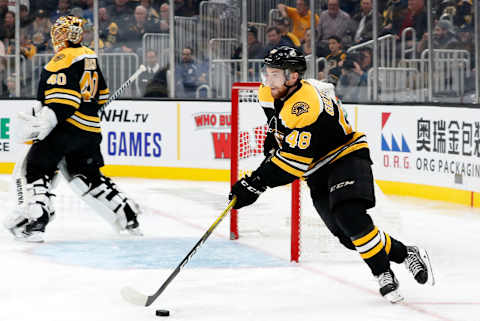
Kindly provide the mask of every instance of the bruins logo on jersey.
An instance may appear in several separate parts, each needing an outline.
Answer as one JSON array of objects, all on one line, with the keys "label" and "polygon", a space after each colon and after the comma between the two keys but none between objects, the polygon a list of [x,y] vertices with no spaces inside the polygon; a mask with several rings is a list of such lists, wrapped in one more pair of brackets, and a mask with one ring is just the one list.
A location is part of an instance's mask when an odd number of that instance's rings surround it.
[{"label": "bruins logo on jersey", "polygon": [[60,54],[55,57],[54,57],[53,61],[56,62],[60,61],[61,59],[65,58],[65,54],[61,53],[63,54]]},{"label": "bruins logo on jersey", "polygon": [[297,102],[292,106],[292,110],[291,113],[297,115],[295,116],[299,116],[309,111],[310,107],[307,103],[303,102]]}]

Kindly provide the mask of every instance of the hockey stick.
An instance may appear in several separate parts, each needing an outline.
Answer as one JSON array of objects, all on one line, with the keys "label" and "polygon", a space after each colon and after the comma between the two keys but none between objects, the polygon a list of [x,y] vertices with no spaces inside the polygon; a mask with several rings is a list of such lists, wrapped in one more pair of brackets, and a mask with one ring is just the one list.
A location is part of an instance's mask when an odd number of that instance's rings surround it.
[{"label": "hockey stick", "polygon": [[200,246],[204,243],[218,225],[228,213],[235,204],[237,199],[236,195],[230,202],[226,208],[213,224],[209,228],[191,250],[170,275],[167,279],[156,292],[152,295],[148,296],[141,293],[131,287],[125,287],[121,290],[121,294],[124,299],[129,302],[136,305],[145,306],[150,306],[162,293],[170,283],[178,274],[182,268],[186,265],[196,252]]},{"label": "hockey stick", "polygon": [[142,64],[141,64],[134,74],[128,79],[117,89],[113,95],[111,95],[106,103],[102,105],[97,114],[101,114],[105,109],[112,101],[117,99],[120,95],[122,95],[125,90],[137,79],[140,74],[147,70],[147,68]]}]

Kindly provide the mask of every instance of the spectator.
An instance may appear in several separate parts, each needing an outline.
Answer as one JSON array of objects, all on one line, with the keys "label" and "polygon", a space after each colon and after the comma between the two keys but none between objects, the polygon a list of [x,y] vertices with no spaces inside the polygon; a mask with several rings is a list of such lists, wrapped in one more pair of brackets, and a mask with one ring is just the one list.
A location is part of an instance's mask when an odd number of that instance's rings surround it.
[{"label": "spectator", "polygon": [[266,56],[272,49],[277,48],[283,46],[289,46],[288,42],[284,39],[282,39],[282,36],[279,29],[277,27],[273,26],[274,27],[269,27],[266,31],[267,40],[267,44],[265,48],[264,56]]},{"label": "spectator", "polygon": [[177,97],[184,97],[191,98],[195,97],[196,89],[201,85],[207,83],[206,78],[206,72],[203,71],[200,65],[196,63],[193,55],[193,51],[190,47],[185,47],[182,51],[181,61],[176,67],[175,71],[176,89]]},{"label": "spectator", "polygon": [[117,24],[111,20],[107,10],[105,7],[101,7],[98,9],[99,27],[99,38],[103,41],[105,50],[117,48],[118,43],[117,43],[119,35],[119,29]]},{"label": "spectator", "polygon": [[320,22],[318,26],[318,34],[319,46],[326,48],[328,47],[328,38],[332,36],[336,36],[342,40],[343,47],[346,48],[350,46],[353,41],[354,30],[356,29],[355,23],[348,14],[339,8],[339,0],[328,0],[328,8],[320,14]]},{"label": "spectator", "polygon": [[114,22],[119,26],[123,26],[127,25],[131,22],[134,10],[133,3],[126,0],[114,0],[115,3],[107,7],[108,13],[113,22]]},{"label": "spectator", "polygon": [[175,16],[179,16],[190,17],[195,16],[199,14],[199,5],[200,1],[196,0],[175,0]]},{"label": "spectator", "polygon": [[361,59],[359,63],[359,64],[361,68],[365,73],[372,68],[373,62],[373,50],[369,47],[365,47],[360,49],[359,48],[359,53],[361,53]]},{"label": "spectator", "polygon": [[296,35],[291,32],[289,32],[290,28],[290,22],[288,18],[282,18],[274,20],[274,25],[279,29],[282,36],[282,37],[285,41],[290,43],[289,47],[300,48],[301,45],[300,41]]},{"label": "spectator", "polygon": [[[354,14],[359,12],[360,4],[360,0],[343,0],[340,4],[340,9],[346,12],[347,13],[351,16],[355,15]],[[379,1],[377,2],[381,2],[383,1]]]},{"label": "spectator", "polygon": [[153,78],[156,73],[160,70],[160,66],[158,61],[157,52],[154,50],[147,50],[145,58],[145,65],[147,70],[140,74],[136,81],[138,94],[143,96],[146,94],[145,90],[148,84]]},{"label": "spectator", "polygon": [[[258,41],[257,36],[258,32],[256,27],[250,25],[247,30],[247,43],[248,59],[263,59],[265,50],[262,44]],[[259,79],[258,75],[260,71],[259,68],[259,64],[253,63],[248,63],[248,76],[250,81]],[[232,59],[241,59],[243,49],[241,45],[235,49]],[[240,74],[240,64],[236,64],[236,71],[239,76]]]},{"label": "spectator", "polygon": [[157,22],[160,18],[159,14],[152,6],[151,1],[153,0],[140,0],[140,5],[144,6],[147,10],[147,20],[150,22]]},{"label": "spectator", "polygon": [[[341,72],[340,68],[341,62],[345,60],[347,55],[345,53],[342,49],[341,39],[336,36],[332,36],[328,38],[329,48],[329,54],[325,57],[327,61],[328,67],[328,81],[334,84],[336,84],[340,76]],[[319,69],[319,79],[324,79],[326,75],[325,71],[324,73],[325,66],[321,65]]]},{"label": "spectator", "polygon": [[[94,29],[92,23],[89,22],[84,25],[83,30],[83,35],[82,44],[87,47],[93,49],[95,48],[94,37]],[[102,39],[99,38],[99,42],[98,44],[99,48],[99,52],[103,52],[105,45]]]},{"label": "spectator", "polygon": [[[23,57],[27,59],[31,59],[37,52],[37,51],[36,47],[32,44],[32,42],[28,37],[28,36],[27,32],[21,32],[20,37],[20,53]],[[16,54],[15,53],[15,42],[10,42],[10,43],[7,49],[7,54],[12,55]]]},{"label": "spectator", "polygon": [[454,48],[455,49],[460,49],[469,51],[470,53],[471,60],[472,66],[474,66],[475,60],[475,48],[474,33],[474,29],[472,24],[465,24],[460,27],[458,34],[458,39],[459,41]]},{"label": "spectator", "polygon": [[6,49],[4,44],[3,41],[0,40],[0,79],[4,79],[5,77],[4,72],[5,74],[6,68],[6,64],[7,62],[5,57],[6,53]]},{"label": "spectator", "polygon": [[408,4],[409,14],[407,20],[410,18],[412,22],[411,26],[416,30],[417,39],[415,40],[419,41],[427,30],[427,15],[424,0],[408,0]]},{"label": "spectator", "polygon": [[438,4],[436,20],[442,20],[446,19],[451,21],[454,27],[459,27],[465,24],[469,24],[473,21],[472,10],[472,0],[460,0],[456,1],[452,0],[443,0]]},{"label": "spectator", "polygon": [[[293,28],[292,33],[300,40],[304,40],[306,30],[310,28],[310,15],[309,4],[308,0],[296,0],[296,8],[289,7],[283,4],[278,4],[278,8],[280,11],[283,17],[287,17],[291,19]],[[319,22],[319,17],[315,13],[315,26],[317,26]]]},{"label": "spectator", "polygon": [[349,54],[342,64],[341,69],[341,74],[338,81],[336,88],[336,92],[338,97],[342,100],[349,102],[367,101],[367,86],[366,79],[364,76],[365,72],[360,66],[360,62],[362,58],[360,54]]},{"label": "spectator", "polygon": [[48,17],[50,17],[50,14],[54,12],[54,11],[58,9],[58,0],[44,0],[38,1],[40,0],[33,1],[35,0],[29,0],[30,6],[29,11],[33,13],[40,9],[44,10],[48,13]]},{"label": "spectator", "polygon": [[[248,31],[247,36],[247,43],[248,59],[264,59],[264,49],[262,45],[258,40],[257,36],[258,32],[257,28],[253,26],[249,26],[247,30]],[[240,46],[235,49],[232,59],[242,59],[242,46]]]},{"label": "spectator", "polygon": [[162,33],[168,33],[169,31],[169,5],[166,3],[165,3],[161,5],[159,10],[160,10],[159,30]]},{"label": "spectator", "polygon": [[8,5],[9,1],[7,0],[0,0],[0,20],[4,21],[3,20],[4,18],[6,13],[10,10],[8,10]]},{"label": "spectator", "polygon": [[33,22],[27,30],[28,34],[30,34],[32,38],[32,42],[37,49],[37,53],[43,53],[51,50],[50,33],[51,22],[48,18],[48,15],[46,11],[42,9],[38,9],[35,13]]},{"label": "spectator", "polygon": [[474,33],[474,29],[472,24],[464,24],[459,30],[458,36],[459,40],[452,49],[467,50],[470,54],[470,77],[466,77],[465,82],[465,92],[474,93],[476,84],[475,77],[476,77],[475,72],[476,61],[475,60],[475,48]]},{"label": "spectator", "polygon": [[[311,40],[311,31],[312,30],[308,29],[305,34],[305,36],[301,44],[300,50],[304,53],[305,56],[309,55],[312,53]],[[321,54],[317,52],[317,56],[324,56],[324,54]]]},{"label": "spectator", "polygon": [[142,38],[145,33],[152,33],[158,31],[155,25],[147,20],[147,9],[140,5],[135,8],[133,21],[129,24],[125,31],[122,35],[123,44],[121,47],[123,52],[137,52],[141,47]]},{"label": "spectator", "polygon": [[146,85],[144,97],[169,97],[167,76],[168,70],[168,65],[164,68],[160,69],[156,72],[151,80]]},{"label": "spectator", "polygon": [[[437,22],[433,31],[432,44],[434,49],[447,49],[455,47],[458,43],[458,40],[453,32],[453,26],[449,20],[441,20]],[[418,50],[421,54],[424,50],[428,48],[428,33],[426,32],[421,40],[418,44]]]},{"label": "spectator", "polygon": [[58,0],[57,8],[51,16],[50,19],[51,21],[55,22],[59,17],[68,15],[69,13],[70,15],[71,4],[70,0]]},{"label": "spectator", "polygon": [[82,13],[82,17],[88,21],[88,22],[93,24],[94,19],[93,16],[93,4],[94,0],[83,0]]},{"label": "spectator", "polygon": [[402,32],[412,21],[407,21],[406,17],[408,17],[408,0],[398,0],[394,1],[390,0],[389,4],[382,14],[384,24],[382,30],[382,34],[391,34],[396,35],[398,39]]},{"label": "spectator", "polygon": [[6,52],[5,46],[3,42],[3,41],[0,40],[0,58],[3,58],[5,56]]},{"label": "spectator", "polygon": [[9,98],[16,97],[16,90],[15,75],[10,75],[12,76],[8,76],[5,83],[2,80],[2,87],[0,90],[0,97],[3,98]]},{"label": "spectator", "polygon": [[0,40],[4,41],[5,46],[7,47],[13,42],[14,44],[15,32],[15,13],[10,11],[7,11],[4,17],[3,22],[3,23],[0,27]]},{"label": "spectator", "polygon": [[[358,44],[369,40],[373,39],[373,13],[372,0],[361,0],[360,5],[361,10],[353,16],[353,20],[357,23],[357,28],[354,37],[354,42]],[[377,12],[378,30],[380,31],[383,25],[382,16]]]},{"label": "spectator", "polygon": [[31,16],[29,11],[29,7],[23,4],[21,4],[20,7],[20,22],[21,28],[24,28],[29,26],[33,21],[33,17]]}]

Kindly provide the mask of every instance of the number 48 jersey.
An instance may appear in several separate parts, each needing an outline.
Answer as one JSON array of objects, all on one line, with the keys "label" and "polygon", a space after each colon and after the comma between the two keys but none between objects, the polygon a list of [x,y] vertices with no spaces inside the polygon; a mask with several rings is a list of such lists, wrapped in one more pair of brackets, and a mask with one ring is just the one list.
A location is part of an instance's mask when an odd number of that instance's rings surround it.
[{"label": "number 48 jersey", "polygon": [[65,48],[56,54],[44,68],[41,75],[37,96],[37,99],[44,105],[49,107],[55,112],[59,124],[65,122],[82,132],[99,133],[101,132],[98,110],[103,104],[107,102],[109,91],[102,73],[99,67],[97,57],[94,51],[86,47],[81,46]]},{"label": "number 48 jersey", "polygon": [[297,177],[307,178],[320,168],[337,160],[353,152],[357,151],[369,158],[369,152],[366,137],[363,133],[353,131],[340,104],[334,95],[333,86],[311,79],[301,80],[296,89],[283,100],[273,98],[269,87],[261,85],[258,96],[259,102],[267,116],[270,130],[274,133],[279,146],[271,158],[271,162],[279,168],[292,180]]}]

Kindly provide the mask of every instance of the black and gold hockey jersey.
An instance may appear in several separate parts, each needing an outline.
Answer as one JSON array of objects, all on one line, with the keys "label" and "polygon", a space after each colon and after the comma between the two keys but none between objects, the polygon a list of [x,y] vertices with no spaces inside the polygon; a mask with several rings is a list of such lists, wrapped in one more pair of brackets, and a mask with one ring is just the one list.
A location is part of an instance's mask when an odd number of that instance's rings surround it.
[{"label": "black and gold hockey jersey", "polygon": [[44,105],[52,109],[55,113],[59,123],[66,122],[83,132],[101,133],[100,120],[98,113],[100,107],[108,101],[109,91],[102,73],[99,67],[97,57],[94,51],[86,47],[81,46],[65,48],[56,54],[44,68],[41,74],[37,98]]},{"label": "black and gold hockey jersey", "polygon": [[[261,85],[258,95],[260,105],[264,110],[269,120],[269,127],[275,135],[279,147],[271,157],[270,162],[264,162],[258,171],[262,171],[262,167],[269,167],[269,163],[273,164],[282,171],[274,170],[277,175],[285,176],[284,179],[276,178],[276,183],[269,183],[269,186],[289,182],[296,178],[307,178],[326,165],[332,163],[353,152],[361,150],[369,155],[367,140],[363,133],[354,131],[348,122],[343,110],[332,93],[325,90],[325,85],[315,80],[301,80],[295,90],[282,100],[273,98],[269,87]],[[263,170],[270,171],[265,168]]]}]

